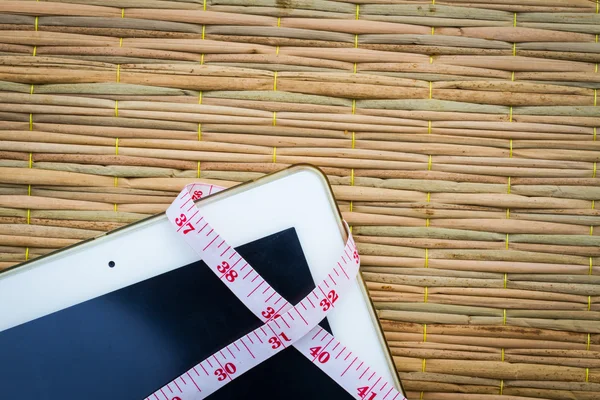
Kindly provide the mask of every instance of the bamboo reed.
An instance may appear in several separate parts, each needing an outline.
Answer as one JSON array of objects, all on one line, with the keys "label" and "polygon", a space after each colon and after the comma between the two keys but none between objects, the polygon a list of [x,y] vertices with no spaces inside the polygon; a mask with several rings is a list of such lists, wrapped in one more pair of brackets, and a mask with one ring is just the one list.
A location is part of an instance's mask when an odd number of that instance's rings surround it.
[{"label": "bamboo reed", "polygon": [[362,258],[362,271],[410,400],[597,399],[600,395],[600,193],[598,164],[600,157],[599,9],[595,1],[579,0],[452,0],[343,1],[217,0],[203,1],[157,0],[60,0],[50,2],[0,1],[0,263],[1,270],[163,211],[184,184],[200,180],[230,187],[301,162],[315,163],[328,175],[342,214],[352,227]]}]

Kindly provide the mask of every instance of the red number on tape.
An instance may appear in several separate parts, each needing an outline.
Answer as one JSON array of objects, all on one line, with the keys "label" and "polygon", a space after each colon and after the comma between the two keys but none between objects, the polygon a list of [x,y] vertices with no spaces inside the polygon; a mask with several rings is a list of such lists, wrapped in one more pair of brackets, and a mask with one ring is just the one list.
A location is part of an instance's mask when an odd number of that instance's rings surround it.
[{"label": "red number on tape", "polygon": [[181,400],[181,398],[179,397],[174,397],[170,400]]},{"label": "red number on tape", "polygon": [[336,290],[331,290],[328,294],[328,298],[330,301],[332,305],[337,301],[339,297],[335,291]]},{"label": "red number on tape", "polygon": [[182,227],[187,221],[187,217],[185,214],[181,214],[180,217],[175,219],[175,222],[177,226]]},{"label": "red number on tape", "polygon": [[[279,348],[282,344],[281,340],[275,336],[273,337],[271,337],[268,341],[271,345],[272,343],[272,348],[275,349]],[[285,332],[283,332],[279,334],[284,341],[288,342],[292,341],[286,336]]]},{"label": "red number on tape", "polygon": [[375,399],[375,398],[377,394],[374,392],[372,392],[368,398],[368,399],[366,397],[369,391],[369,386],[365,386],[363,387],[359,387],[358,390],[357,388],[359,397],[363,398],[363,399],[371,400]]},{"label": "red number on tape", "polygon": [[327,299],[322,299],[320,303],[320,306],[322,306],[323,311],[327,311],[331,306],[331,302]]},{"label": "red number on tape", "polygon": [[238,277],[238,273],[234,270],[232,270],[225,274],[225,278],[230,282],[234,282],[237,277]]},{"label": "red number on tape", "polygon": [[225,261],[224,261],[219,265],[218,264],[217,269],[220,273],[224,273],[226,272],[230,269],[230,265]]},{"label": "red number on tape", "polygon": [[194,227],[191,223],[187,223],[186,225],[188,228],[183,230],[183,234],[187,234],[192,231],[196,229]]},{"label": "red number on tape", "polygon": [[322,347],[318,346],[310,348],[312,356],[318,359],[319,362],[324,364],[325,363],[330,359],[330,355],[328,352],[322,351],[321,352]]},{"label": "red number on tape", "polygon": [[267,307],[266,310],[261,313],[264,318],[269,319],[276,315],[276,311],[271,307]]},{"label": "red number on tape", "polygon": [[199,190],[195,190],[191,198],[195,201],[196,200],[202,197],[203,193],[203,192]]},{"label": "red number on tape", "polygon": [[276,349],[280,347],[282,344],[280,340],[277,337],[273,336],[275,337],[271,337],[268,341],[271,345],[272,343],[272,349]]},{"label": "red number on tape", "polygon": [[220,368],[216,370],[215,369],[214,375],[218,377],[216,378],[220,381],[224,380],[229,376],[234,374],[237,370],[234,364],[232,363],[228,363],[224,365],[224,368]]}]

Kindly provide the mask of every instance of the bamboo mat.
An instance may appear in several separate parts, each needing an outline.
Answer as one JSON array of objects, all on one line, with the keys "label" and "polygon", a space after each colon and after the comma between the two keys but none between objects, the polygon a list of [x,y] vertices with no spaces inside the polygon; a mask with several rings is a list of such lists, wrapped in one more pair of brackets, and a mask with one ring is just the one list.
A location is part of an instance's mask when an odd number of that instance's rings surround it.
[{"label": "bamboo mat", "polygon": [[369,2],[308,0],[65,0],[61,2],[0,1],[0,268],[5,268],[164,210],[179,189],[196,178],[229,186],[302,162],[314,163],[328,174],[346,219],[352,225],[364,260],[362,268],[410,399],[600,399],[600,255],[597,163],[600,159],[598,89],[600,85],[599,3],[586,0],[453,0],[449,1],[373,0]]}]

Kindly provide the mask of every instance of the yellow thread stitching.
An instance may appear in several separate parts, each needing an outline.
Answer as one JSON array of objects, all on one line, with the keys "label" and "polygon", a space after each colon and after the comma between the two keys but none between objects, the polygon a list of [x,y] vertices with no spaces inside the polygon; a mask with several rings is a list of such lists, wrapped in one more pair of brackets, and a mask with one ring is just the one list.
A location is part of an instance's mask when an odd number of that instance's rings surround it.
[{"label": "yellow thread stitching", "polygon": [[510,249],[509,248],[509,235],[507,232],[506,236],[505,245],[506,250]]},{"label": "yellow thread stitching", "polygon": [[420,393],[420,398],[418,399],[423,400],[424,393],[422,390]]},{"label": "yellow thread stitching", "polygon": [[594,127],[593,130],[593,141],[597,141],[596,140],[597,127]]},{"label": "yellow thread stitching", "polygon": [[430,220],[428,217],[426,220],[426,227],[429,227],[430,225]]},{"label": "yellow thread stitching", "polygon": [[36,16],[35,19],[35,30],[37,33],[38,29],[38,16]]},{"label": "yellow thread stitching", "polygon": [[426,368],[426,359],[423,359],[422,362],[422,372],[425,372]]},{"label": "yellow thread stitching", "polygon": [[510,219],[510,210],[508,207],[506,210],[506,218],[509,219]]},{"label": "yellow thread stitching", "polygon": [[279,52],[280,46],[278,46],[280,45],[276,46],[276,55],[279,55]]},{"label": "yellow thread stitching", "polygon": [[431,65],[433,62],[433,56],[430,56],[429,60]]},{"label": "yellow thread stitching", "polygon": [[503,347],[501,350],[501,361],[504,361],[505,359],[505,350]]},{"label": "yellow thread stitching", "polygon": [[590,226],[590,236],[593,236],[593,226]]},{"label": "yellow thread stitching", "polygon": [[202,28],[202,34],[201,39],[204,40],[205,38],[205,25],[203,25]]},{"label": "yellow thread stitching", "polygon": [[202,100],[203,92],[201,91],[200,90],[199,95],[198,104],[202,104]]},{"label": "yellow thread stitching", "polygon": [[201,123],[198,123],[198,141],[201,141],[202,135],[201,127]]},{"label": "yellow thread stitching", "polygon": [[122,10],[121,16],[123,19],[125,14],[125,10],[123,7]]},{"label": "yellow thread stitching", "polygon": [[433,82],[429,81],[429,99],[432,99],[432,83]]},{"label": "yellow thread stitching", "polygon": [[36,56],[37,46],[34,46],[33,53],[33,57],[35,57]]},{"label": "yellow thread stitching", "polygon": [[588,304],[587,311],[590,311],[591,309],[591,296],[588,296]]},{"label": "yellow thread stitching", "polygon": [[503,325],[506,325],[506,309],[503,309]]},{"label": "yellow thread stitching", "polygon": [[118,187],[118,177],[115,176],[114,179],[114,187]]},{"label": "yellow thread stitching", "polygon": [[593,269],[593,261],[592,257],[589,257],[589,275],[592,275]]},{"label": "yellow thread stitching", "polygon": [[512,122],[513,120],[513,108],[514,107],[510,106],[509,113],[509,122]]},{"label": "yellow thread stitching", "polygon": [[33,130],[33,126],[32,113],[30,113],[29,118],[29,130],[31,131]]},{"label": "yellow thread stitching", "polygon": [[596,176],[597,166],[597,162],[594,162],[593,167],[593,176],[591,177],[595,178]]},{"label": "yellow thread stitching", "polygon": [[200,163],[198,160],[197,165],[197,178],[200,178]]},{"label": "yellow thread stitching", "polygon": [[278,17],[277,22],[277,27],[280,27],[281,19],[282,18]]},{"label": "yellow thread stitching", "polygon": [[594,89],[594,106],[597,106],[597,89]]},{"label": "yellow thread stitching", "polygon": [[428,134],[431,134],[431,126],[432,124],[430,119],[428,122]]},{"label": "yellow thread stitching", "polygon": [[274,74],[274,79],[273,90],[276,91],[277,91],[277,71],[275,71]]},{"label": "yellow thread stitching", "polygon": [[427,338],[427,324],[424,324],[423,331],[423,342],[426,342]]},{"label": "yellow thread stitching", "polygon": [[274,110],[273,114],[272,125],[275,126],[276,126],[276,113]]},{"label": "yellow thread stitching", "polygon": [[428,164],[428,171],[431,171],[432,167],[432,155],[429,155]]},{"label": "yellow thread stitching", "polygon": [[208,1],[204,0],[203,5],[203,10],[206,11],[207,7],[207,2]]},{"label": "yellow thread stitching", "polygon": [[511,73],[511,81],[514,81],[515,79],[514,80],[515,76],[515,72],[513,70]]},{"label": "yellow thread stitching", "polygon": [[504,273],[504,277],[503,288],[506,289],[507,287],[507,273]]},{"label": "yellow thread stitching", "polygon": [[509,144],[509,158],[512,158],[513,154],[513,141],[514,140],[510,139]]},{"label": "yellow thread stitching", "polygon": [[586,383],[589,382],[589,368],[586,368],[585,381]]},{"label": "yellow thread stitching", "polygon": [[34,86],[35,85],[31,84],[30,89],[30,94],[31,96],[34,92]]},{"label": "yellow thread stitching", "polygon": [[425,268],[428,268],[428,250],[426,247],[425,252]]},{"label": "yellow thread stitching", "polygon": [[[30,220],[31,210],[29,209],[27,209],[27,222],[28,226],[30,224]],[[27,261],[29,257],[29,249],[27,246],[25,253],[25,260]],[[32,168],[32,153],[30,153],[29,156],[29,168]],[[31,184],[29,184],[28,187],[28,196],[31,196]]]},{"label": "yellow thread stitching", "polygon": [[431,35],[434,35],[435,31],[435,27],[432,26],[431,29]]},{"label": "yellow thread stitching", "polygon": [[352,114],[355,114],[356,106],[356,101],[354,98],[352,101]]},{"label": "yellow thread stitching", "polygon": [[119,40],[119,47],[122,47],[123,40],[122,36]]},{"label": "yellow thread stitching", "polygon": [[273,163],[276,163],[276,147],[273,147],[273,154],[272,159]]},{"label": "yellow thread stitching", "polygon": [[352,135],[352,143],[351,145],[353,150],[355,147],[355,133],[353,130]]},{"label": "yellow thread stitching", "polygon": [[115,141],[115,155],[118,155],[119,143],[119,138],[117,137]]},{"label": "yellow thread stitching", "polygon": [[428,204],[430,201],[430,197],[431,193],[429,191],[427,194],[427,200]]},{"label": "yellow thread stitching", "polygon": [[503,395],[503,379],[501,379],[500,386],[500,390],[499,394],[502,395]]},{"label": "yellow thread stitching", "polygon": [[511,192],[511,178],[509,175],[507,185],[507,194],[510,194]]},{"label": "yellow thread stitching", "polygon": [[356,20],[359,20],[359,14],[360,6],[358,3],[356,6]]},{"label": "yellow thread stitching", "polygon": [[356,33],[355,38],[354,45],[355,43],[355,48],[358,48],[358,33],[357,35]]},{"label": "yellow thread stitching", "polygon": [[351,182],[350,180],[351,186],[354,186],[354,170],[352,167],[351,172]]},{"label": "yellow thread stitching", "polygon": [[118,84],[119,82],[120,84],[120,64],[117,64],[116,80]]},{"label": "yellow thread stitching", "polygon": [[597,7],[596,8],[596,13],[599,13],[600,8],[600,4],[599,0],[596,0]]},{"label": "yellow thread stitching", "polygon": [[118,100],[115,100],[115,117],[118,117],[119,116],[118,111]]},{"label": "yellow thread stitching", "polygon": [[353,73],[356,74],[357,70],[357,64],[355,61],[353,68]]},{"label": "yellow thread stitching", "polygon": [[592,334],[588,333],[587,338],[587,343],[586,350],[589,351],[590,349],[591,335]]},{"label": "yellow thread stitching", "polygon": [[429,287],[425,286],[424,299],[424,303],[427,303],[428,297],[428,288]]},{"label": "yellow thread stitching", "polygon": [[516,27],[517,25],[517,14],[515,11],[514,16],[513,26]]}]

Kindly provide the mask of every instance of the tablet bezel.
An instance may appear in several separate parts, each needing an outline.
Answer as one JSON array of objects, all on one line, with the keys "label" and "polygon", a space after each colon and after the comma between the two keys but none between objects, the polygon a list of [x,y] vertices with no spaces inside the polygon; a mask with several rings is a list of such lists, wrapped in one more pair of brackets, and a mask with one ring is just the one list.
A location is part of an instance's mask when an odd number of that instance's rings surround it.
[{"label": "tablet bezel", "polygon": [[[195,261],[199,258],[175,233],[163,213],[108,233],[96,238],[22,264],[0,273],[0,331],[180,267]],[[198,205],[206,219],[232,246],[238,246],[294,226],[315,282],[322,280],[338,258],[347,236],[342,218],[325,175],[317,168],[306,165],[298,165],[231,188],[199,201]],[[335,336],[350,348],[364,361],[401,389],[397,373],[363,281],[359,274],[356,284],[328,318]],[[111,261],[115,263],[114,269],[108,266]],[[382,351],[372,351],[374,345]]]}]

